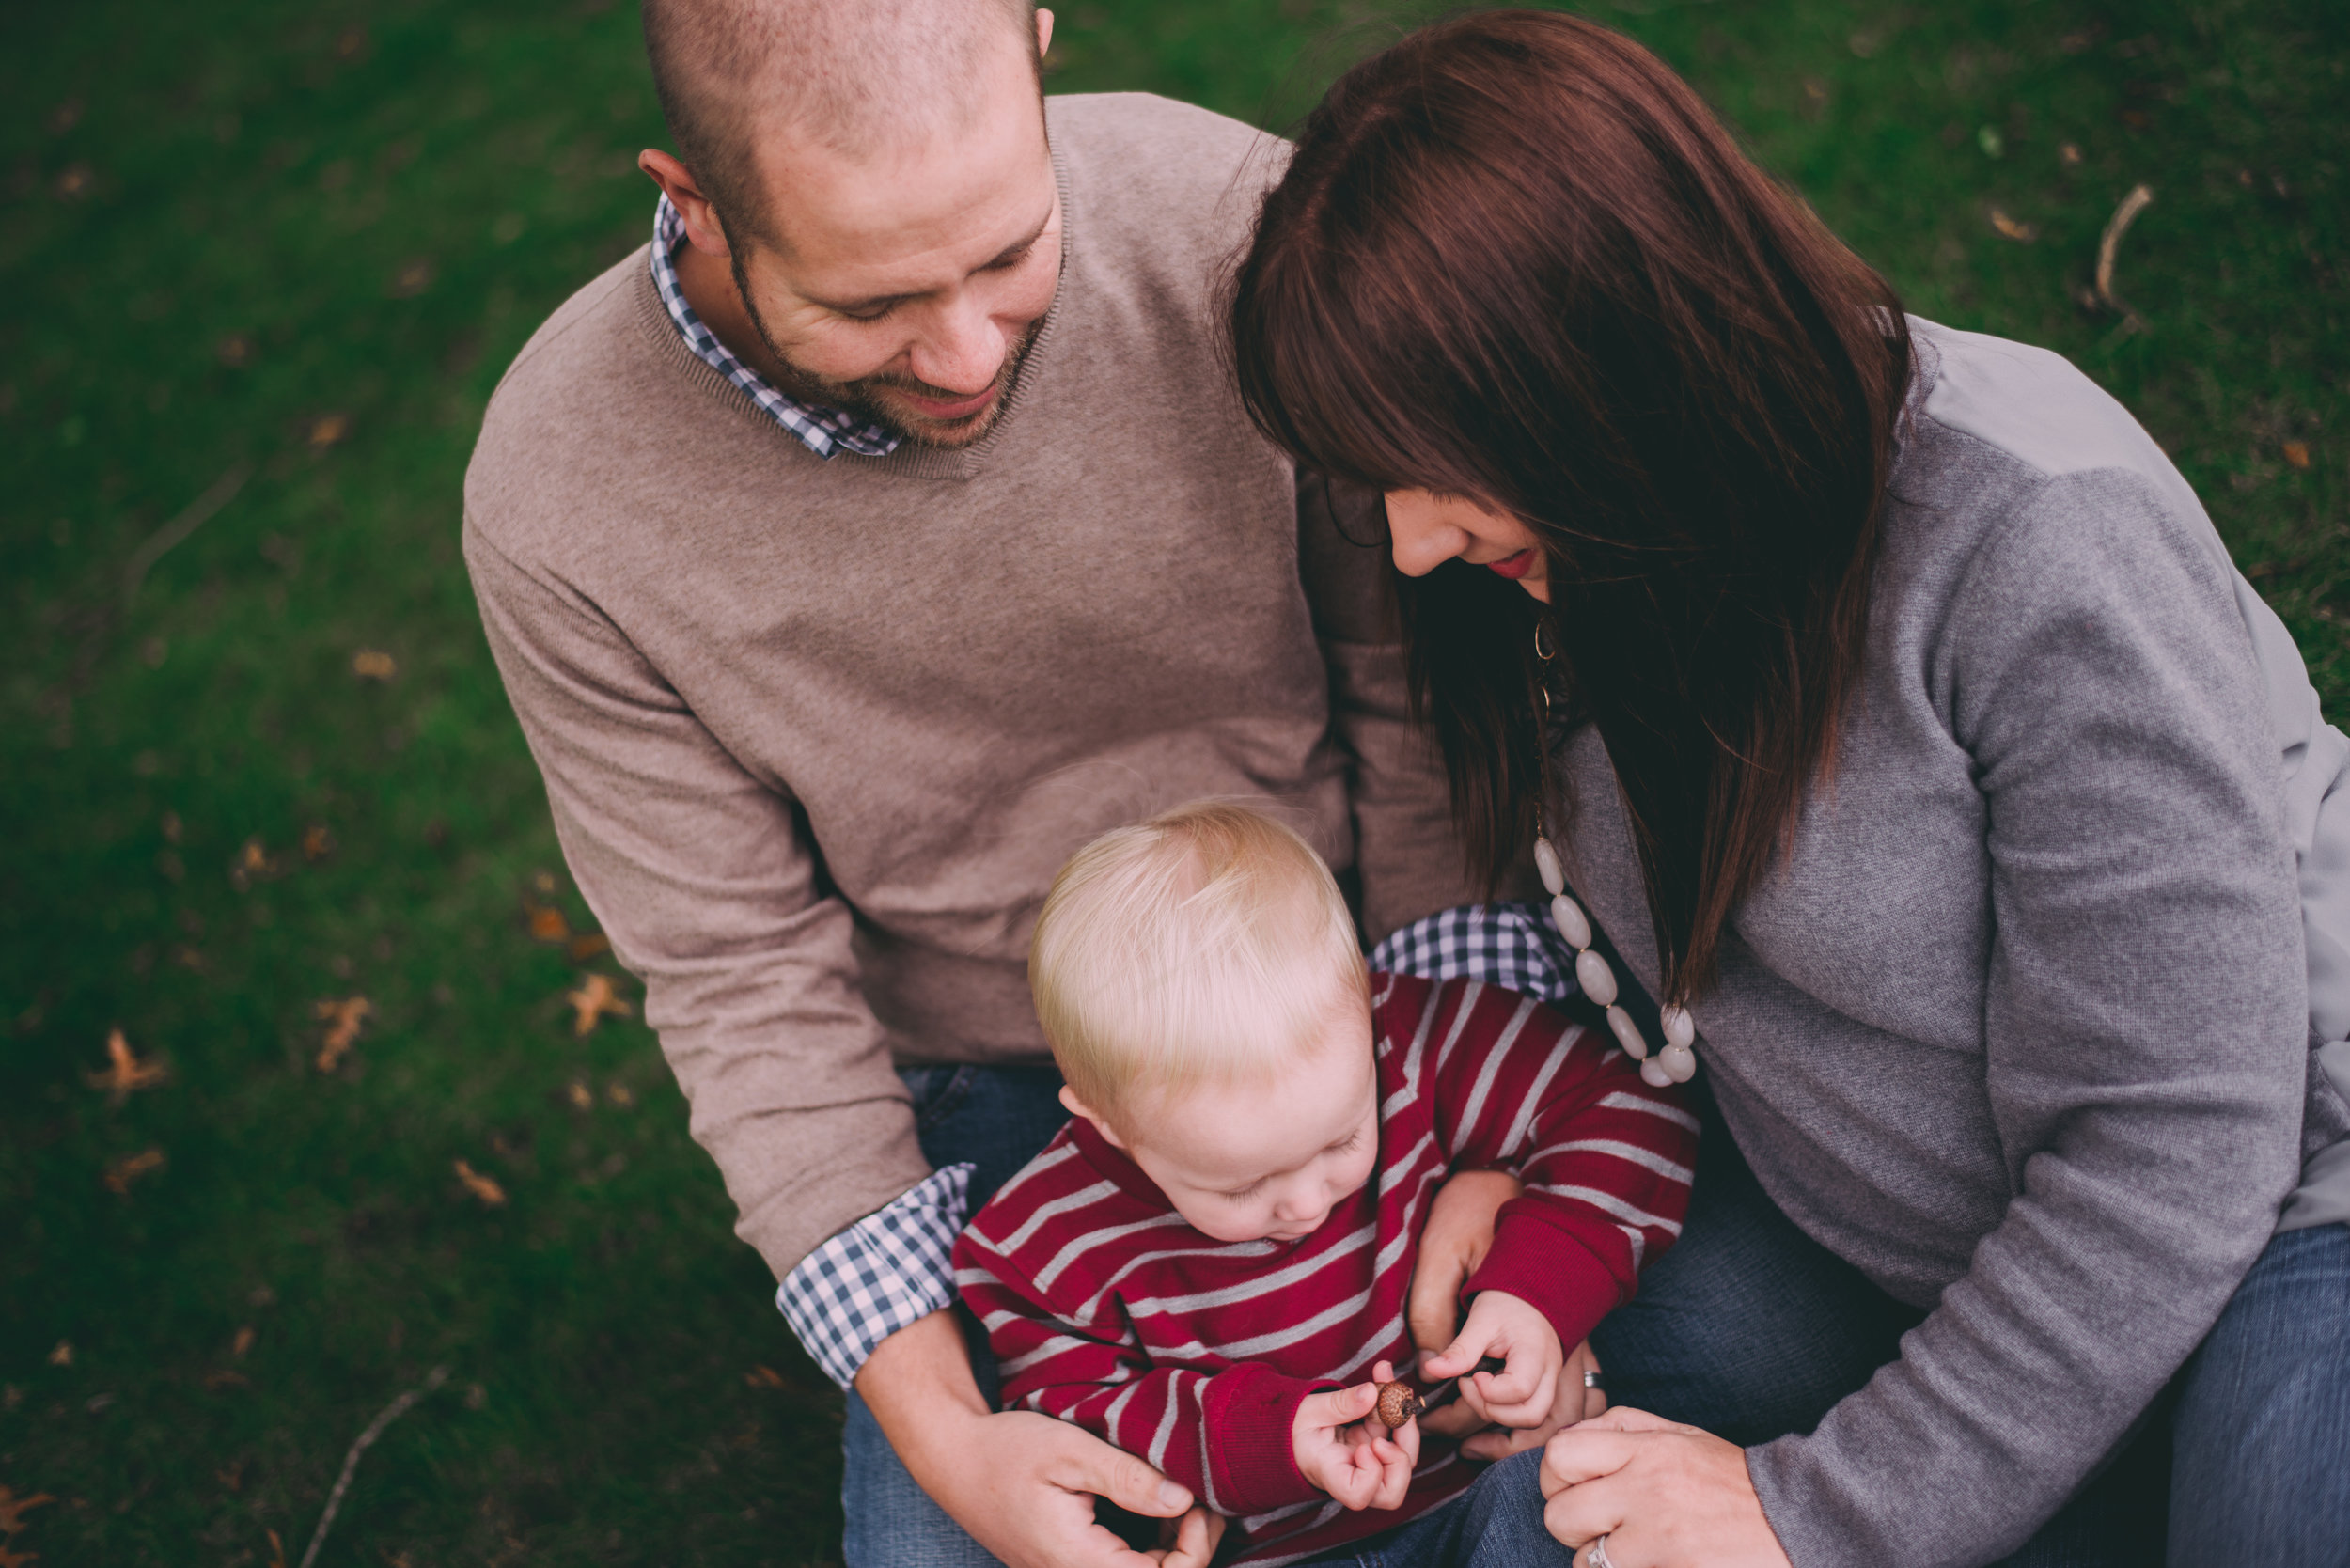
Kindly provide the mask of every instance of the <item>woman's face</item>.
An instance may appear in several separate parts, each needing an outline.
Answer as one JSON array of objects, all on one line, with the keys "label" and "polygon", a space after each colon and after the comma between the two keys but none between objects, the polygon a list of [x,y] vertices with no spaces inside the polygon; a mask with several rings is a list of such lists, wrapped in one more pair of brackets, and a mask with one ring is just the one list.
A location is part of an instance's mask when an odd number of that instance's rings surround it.
[{"label": "woman's face", "polygon": [[1420,577],[1449,558],[1485,567],[1515,582],[1537,600],[1549,603],[1545,557],[1533,532],[1515,517],[1489,510],[1470,498],[1421,490],[1388,491],[1385,494],[1395,565],[1405,575]]}]

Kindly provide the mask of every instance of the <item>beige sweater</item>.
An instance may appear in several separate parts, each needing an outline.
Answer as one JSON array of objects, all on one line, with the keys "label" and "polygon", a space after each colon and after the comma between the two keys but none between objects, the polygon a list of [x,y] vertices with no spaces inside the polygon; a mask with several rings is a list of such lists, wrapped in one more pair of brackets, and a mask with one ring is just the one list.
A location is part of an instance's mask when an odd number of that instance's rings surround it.
[{"label": "beige sweater", "polygon": [[738,1230],[781,1276],[821,1241],[927,1175],[896,1064],[1042,1058],[1024,975],[1032,917],[1059,864],[1099,831],[1199,795],[1278,801],[1337,867],[1354,870],[1371,936],[1466,896],[1436,766],[1403,717],[1400,663],[1386,633],[1382,552],[1343,543],[1318,498],[1246,426],[1208,330],[1214,270],[1243,240],[1279,146],[1234,121],[1150,96],[1123,95],[1052,100],[1048,114],[1066,220],[1059,293],[994,431],[969,449],[819,460],[684,347],[660,305],[641,249],[572,297],[527,343],[493,400],[466,481],[465,553],[491,644],[545,783],[569,866],[622,961],[646,982],[646,1010],[741,1214]]}]

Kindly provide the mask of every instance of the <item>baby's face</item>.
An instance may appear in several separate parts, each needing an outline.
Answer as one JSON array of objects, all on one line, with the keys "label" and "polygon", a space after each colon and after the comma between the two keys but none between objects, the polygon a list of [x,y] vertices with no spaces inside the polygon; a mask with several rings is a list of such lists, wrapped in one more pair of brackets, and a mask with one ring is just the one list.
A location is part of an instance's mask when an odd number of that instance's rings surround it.
[{"label": "baby's face", "polygon": [[1355,1192],[1370,1177],[1378,1154],[1376,1080],[1369,1018],[1358,1012],[1324,1027],[1321,1038],[1272,1081],[1236,1086],[1204,1086],[1142,1104],[1127,1152],[1194,1228],[1219,1241],[1297,1240],[1317,1230],[1336,1205]]}]

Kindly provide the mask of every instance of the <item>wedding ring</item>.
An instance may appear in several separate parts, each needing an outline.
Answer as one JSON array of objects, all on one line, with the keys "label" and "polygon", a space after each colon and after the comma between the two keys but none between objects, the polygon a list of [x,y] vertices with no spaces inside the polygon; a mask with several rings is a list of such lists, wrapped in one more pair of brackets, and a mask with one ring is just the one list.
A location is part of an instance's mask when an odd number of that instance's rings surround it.
[{"label": "wedding ring", "polygon": [[1614,1568],[1606,1548],[1607,1535],[1604,1534],[1593,1539],[1590,1544],[1588,1568]]},{"label": "wedding ring", "polygon": [[1605,1389],[1606,1382],[1604,1373],[1596,1370],[1587,1370],[1582,1374],[1583,1386],[1588,1389]]}]

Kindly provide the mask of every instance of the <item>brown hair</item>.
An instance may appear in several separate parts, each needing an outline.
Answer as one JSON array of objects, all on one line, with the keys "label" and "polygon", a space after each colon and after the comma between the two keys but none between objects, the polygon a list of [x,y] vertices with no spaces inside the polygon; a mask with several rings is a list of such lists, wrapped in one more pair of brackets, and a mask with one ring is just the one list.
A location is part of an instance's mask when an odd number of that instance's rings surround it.
[{"label": "brown hair", "polygon": [[[1595,722],[1619,780],[1644,877],[1669,1001],[1712,984],[1723,922],[1789,839],[1808,788],[1831,769],[1836,726],[1860,664],[1880,507],[1909,370],[1910,338],[1894,291],[1749,159],[1691,88],[1637,43],[1589,21],[1553,13],[1496,10],[1429,26],[1346,72],[1309,118],[1233,279],[1229,325],[1238,384],[1252,416],[1271,439],[1328,473],[1377,486],[1465,495],[1522,519],[1542,541],[1552,598],[1546,610],[1508,581],[1455,559],[1401,588],[1414,700],[1439,738],[1472,865],[1495,881],[1526,842],[1544,774],[1541,715],[1555,683],[1566,715]],[[1535,659],[1535,632],[1557,647],[1558,683]]]}]

